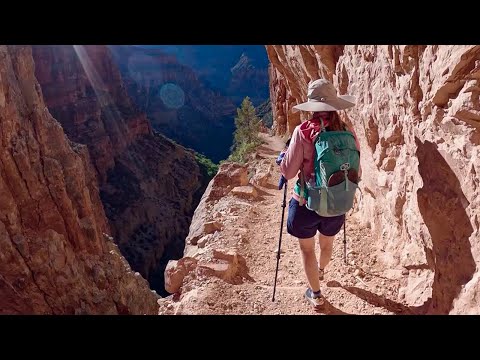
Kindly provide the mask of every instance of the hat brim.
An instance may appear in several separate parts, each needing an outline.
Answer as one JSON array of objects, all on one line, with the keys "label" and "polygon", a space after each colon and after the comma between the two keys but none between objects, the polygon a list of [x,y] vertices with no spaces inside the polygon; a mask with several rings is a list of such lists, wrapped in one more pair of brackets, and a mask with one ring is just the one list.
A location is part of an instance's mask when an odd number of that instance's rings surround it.
[{"label": "hat brim", "polygon": [[323,111],[334,111],[343,110],[355,106],[355,97],[348,95],[339,95],[336,99],[329,101],[325,101],[323,102],[311,100],[307,102],[296,105],[293,108],[293,112],[300,111],[316,112]]}]

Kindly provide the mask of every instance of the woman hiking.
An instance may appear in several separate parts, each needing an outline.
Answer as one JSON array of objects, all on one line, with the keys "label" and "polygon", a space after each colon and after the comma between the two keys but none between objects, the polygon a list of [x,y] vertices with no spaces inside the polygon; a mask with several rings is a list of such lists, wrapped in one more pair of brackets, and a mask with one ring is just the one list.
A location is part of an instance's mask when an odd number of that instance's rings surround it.
[{"label": "woman hiking", "polygon": [[[338,95],[333,85],[325,79],[319,79],[309,83],[308,87],[307,102],[294,106],[295,110],[310,112],[312,117],[295,127],[291,137],[289,146],[279,157],[280,168],[282,175],[282,181],[287,181],[298,176],[297,185],[302,181],[299,172],[303,170],[305,183],[309,182],[314,172],[314,156],[315,152],[314,141],[322,129],[322,122],[325,131],[344,131],[348,130],[345,124],[341,121],[337,111],[355,106],[355,100],[353,96],[343,95]],[[326,217],[320,216],[314,211],[307,208],[304,196],[300,196],[299,186],[296,186],[289,202],[287,225],[287,232],[298,239],[305,273],[309,286],[305,293],[306,299],[315,307],[323,305],[324,301],[320,287],[320,282],[323,278],[325,269],[331,259],[333,242],[345,221],[345,215]],[[317,231],[321,250],[318,265],[315,251],[315,244]],[[359,149],[358,139],[350,129],[354,135],[357,149]],[[361,177],[361,169],[359,169],[357,177]]]}]

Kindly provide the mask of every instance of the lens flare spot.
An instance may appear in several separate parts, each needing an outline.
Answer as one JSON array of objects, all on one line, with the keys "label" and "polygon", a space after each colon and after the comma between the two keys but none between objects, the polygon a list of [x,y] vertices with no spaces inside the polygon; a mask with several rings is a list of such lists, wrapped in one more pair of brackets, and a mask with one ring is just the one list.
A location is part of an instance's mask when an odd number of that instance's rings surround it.
[{"label": "lens flare spot", "polygon": [[185,102],[185,94],[183,90],[177,85],[172,83],[167,83],[161,86],[160,93],[160,97],[163,102],[167,108],[174,109],[178,109],[182,107]]}]

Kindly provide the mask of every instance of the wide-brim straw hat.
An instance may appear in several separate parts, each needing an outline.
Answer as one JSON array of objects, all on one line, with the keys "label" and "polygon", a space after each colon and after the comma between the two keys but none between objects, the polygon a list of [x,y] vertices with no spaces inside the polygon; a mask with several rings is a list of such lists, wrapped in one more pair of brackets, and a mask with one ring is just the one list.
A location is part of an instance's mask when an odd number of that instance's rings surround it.
[{"label": "wide-brim straw hat", "polygon": [[299,110],[312,112],[329,111],[334,111],[343,110],[355,106],[355,97],[348,95],[337,95],[336,89],[334,87],[327,79],[319,79],[309,83],[307,96],[308,100],[306,102],[293,106],[294,112]]}]

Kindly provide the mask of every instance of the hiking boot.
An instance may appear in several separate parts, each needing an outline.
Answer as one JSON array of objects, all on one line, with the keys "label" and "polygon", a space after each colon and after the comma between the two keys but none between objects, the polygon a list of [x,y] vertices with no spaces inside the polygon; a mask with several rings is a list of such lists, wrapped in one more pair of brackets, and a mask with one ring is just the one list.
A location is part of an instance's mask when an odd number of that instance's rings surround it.
[{"label": "hiking boot", "polygon": [[319,272],[319,279],[320,281],[324,280],[324,270],[319,268],[318,270]]},{"label": "hiking boot", "polygon": [[323,304],[324,306],[324,299],[320,291],[318,293],[314,293],[310,288],[308,288],[305,293],[305,297],[309,302],[312,305],[316,308],[321,307]]}]

